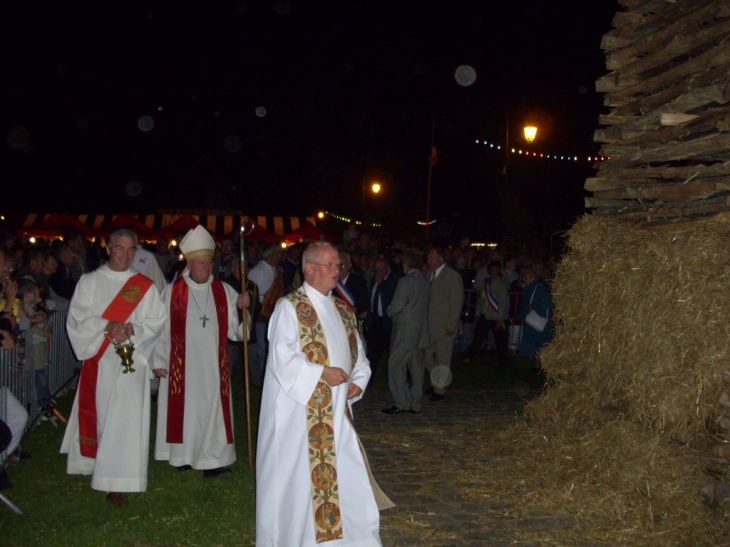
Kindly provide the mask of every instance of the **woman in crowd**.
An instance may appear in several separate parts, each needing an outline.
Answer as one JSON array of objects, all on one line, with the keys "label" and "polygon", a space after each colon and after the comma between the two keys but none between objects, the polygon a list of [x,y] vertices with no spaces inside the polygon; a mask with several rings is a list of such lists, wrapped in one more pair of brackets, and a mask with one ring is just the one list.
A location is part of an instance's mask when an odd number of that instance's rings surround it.
[{"label": "woman in crowd", "polygon": [[[523,285],[521,308],[515,319],[522,319],[523,329],[519,352],[519,356],[526,357],[535,357],[541,347],[550,342],[553,330],[552,319],[552,304],[548,288],[540,282],[533,267],[529,267],[522,270],[522,277]],[[540,317],[548,319],[543,330],[539,331],[525,320],[531,311],[535,311]]]}]

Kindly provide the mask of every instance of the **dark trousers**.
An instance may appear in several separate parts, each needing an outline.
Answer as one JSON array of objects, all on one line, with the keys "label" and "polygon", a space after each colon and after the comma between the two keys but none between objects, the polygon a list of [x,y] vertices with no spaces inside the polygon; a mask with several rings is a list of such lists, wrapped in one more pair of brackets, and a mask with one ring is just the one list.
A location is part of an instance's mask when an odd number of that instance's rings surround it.
[{"label": "dark trousers", "polygon": [[372,372],[371,377],[371,382],[374,377],[383,353],[389,349],[390,341],[390,333],[386,331],[385,322],[385,318],[374,316],[371,319],[369,327],[366,333],[367,345],[367,357],[369,361]]},{"label": "dark trousers", "polygon": [[464,357],[471,359],[479,352],[486,340],[490,331],[493,333],[499,366],[506,367],[510,365],[508,349],[509,349],[509,340],[506,320],[503,324],[501,329],[496,329],[497,321],[486,319],[483,315],[479,315],[476,321],[474,332],[474,337],[469,347],[464,354]]}]

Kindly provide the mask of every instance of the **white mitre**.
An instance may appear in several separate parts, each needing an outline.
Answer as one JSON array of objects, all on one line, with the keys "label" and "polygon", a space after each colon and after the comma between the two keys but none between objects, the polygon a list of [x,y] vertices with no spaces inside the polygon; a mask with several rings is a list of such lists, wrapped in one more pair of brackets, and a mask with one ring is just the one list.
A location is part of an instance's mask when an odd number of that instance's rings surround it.
[{"label": "white mitre", "polygon": [[188,262],[200,258],[212,258],[216,245],[210,233],[203,226],[199,225],[187,233],[180,242],[179,248]]}]

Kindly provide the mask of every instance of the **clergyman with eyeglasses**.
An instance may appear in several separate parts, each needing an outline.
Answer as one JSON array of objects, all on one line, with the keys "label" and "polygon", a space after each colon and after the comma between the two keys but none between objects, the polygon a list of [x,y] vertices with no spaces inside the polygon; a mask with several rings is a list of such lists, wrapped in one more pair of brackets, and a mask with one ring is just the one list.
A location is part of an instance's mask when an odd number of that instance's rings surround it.
[{"label": "clergyman with eyeglasses", "polygon": [[341,546],[379,547],[379,511],[375,493],[380,491],[369,482],[365,460],[348,414],[352,404],[362,397],[370,376],[370,370],[357,329],[357,320],[351,307],[332,293],[337,284],[342,264],[337,250],[329,243],[319,241],[311,244],[304,251],[302,261],[305,281],[301,287],[279,300],[270,321],[269,329],[270,349],[263,386],[257,447],[256,546],[287,547],[334,541]]}]

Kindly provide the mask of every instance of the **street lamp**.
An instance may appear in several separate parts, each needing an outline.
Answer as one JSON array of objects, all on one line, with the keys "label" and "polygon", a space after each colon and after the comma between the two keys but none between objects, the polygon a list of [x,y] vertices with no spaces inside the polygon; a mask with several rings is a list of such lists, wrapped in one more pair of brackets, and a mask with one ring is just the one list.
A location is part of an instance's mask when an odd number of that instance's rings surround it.
[{"label": "street lamp", "polygon": [[525,126],[524,128],[524,132],[525,140],[526,140],[528,144],[533,142],[536,136],[537,132],[537,127],[533,126]]}]

